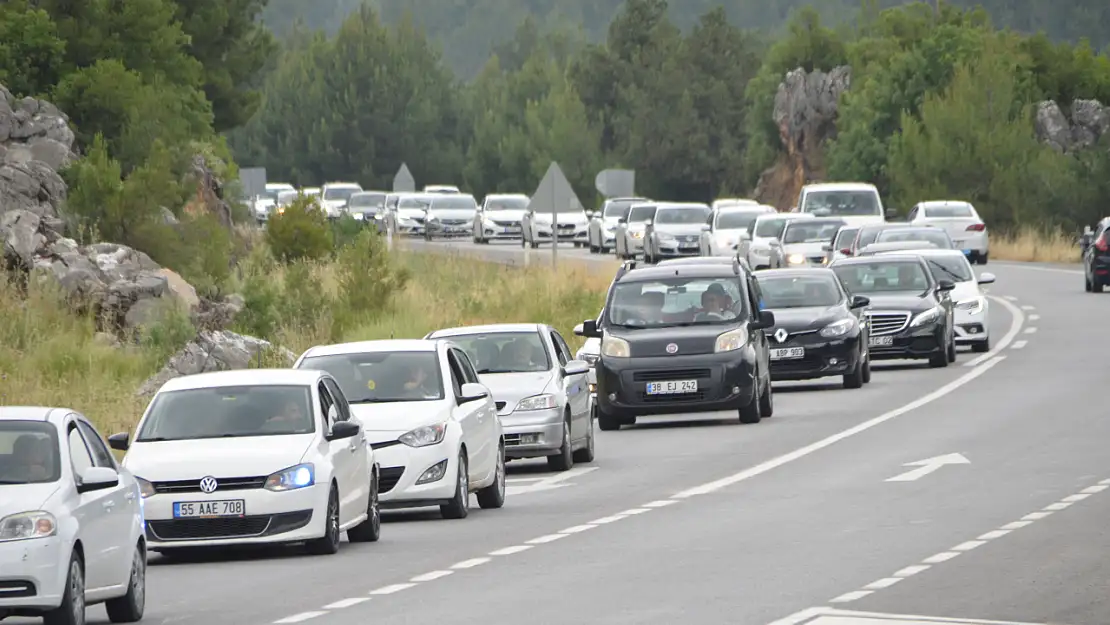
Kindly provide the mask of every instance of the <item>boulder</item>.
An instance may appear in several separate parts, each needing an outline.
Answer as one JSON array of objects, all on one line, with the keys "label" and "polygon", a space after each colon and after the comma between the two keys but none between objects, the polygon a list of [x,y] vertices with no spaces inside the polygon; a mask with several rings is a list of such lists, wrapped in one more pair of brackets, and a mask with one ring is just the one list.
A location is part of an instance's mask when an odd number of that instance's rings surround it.
[{"label": "boulder", "polygon": [[1069,117],[1057,102],[1050,100],[1039,102],[1036,107],[1034,122],[1035,134],[1040,142],[1060,152],[1072,152],[1088,148],[1096,144],[1110,129],[1110,106],[1105,106],[1097,100],[1080,100],[1072,101]]},{"label": "boulder", "polygon": [[264,353],[277,354],[287,367],[295,363],[296,357],[289,349],[277,348],[268,341],[227,331],[201,331],[196,338],[173,356],[162,370],[144,382],[135,395],[142,397],[147,397],[154,394],[164,384],[171,379],[182,376],[211,372],[250,368],[251,364],[257,362]]}]

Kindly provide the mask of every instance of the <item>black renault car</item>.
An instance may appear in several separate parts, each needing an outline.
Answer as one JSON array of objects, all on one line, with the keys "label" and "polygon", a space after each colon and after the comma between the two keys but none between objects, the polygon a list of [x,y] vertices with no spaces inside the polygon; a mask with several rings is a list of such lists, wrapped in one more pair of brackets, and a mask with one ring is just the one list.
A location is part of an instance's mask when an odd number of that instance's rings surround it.
[{"label": "black renault car", "polygon": [[638,416],[736,410],[742,423],[756,423],[773,413],[768,340],[763,330],[774,325],[774,314],[760,309],[757,280],[737,262],[728,265],[700,264],[637,268],[621,271],[610,288],[603,313],[598,320],[585,320],[581,334],[601,339],[600,356],[596,364],[598,420],[601,430],[618,430],[622,425],[635,423]]},{"label": "black renault car", "polygon": [[889,255],[840,259],[829,265],[852,295],[864,295],[871,301],[867,314],[869,325],[869,357],[871,361],[897,359],[928,359],[931,367],[945,367],[956,359],[954,320],[954,305],[949,293],[956,287],[953,281],[935,278],[924,259],[913,254]]},{"label": "black renault car", "polygon": [[774,313],[775,326],[765,331],[770,340],[771,375],[773,380],[800,380],[842,376],[844,388],[859,388],[870,381],[871,374],[868,356],[868,322],[865,312],[871,301],[866,296],[849,294],[833,271],[825,268],[771,269],[760,273],[759,282],[766,309]]}]

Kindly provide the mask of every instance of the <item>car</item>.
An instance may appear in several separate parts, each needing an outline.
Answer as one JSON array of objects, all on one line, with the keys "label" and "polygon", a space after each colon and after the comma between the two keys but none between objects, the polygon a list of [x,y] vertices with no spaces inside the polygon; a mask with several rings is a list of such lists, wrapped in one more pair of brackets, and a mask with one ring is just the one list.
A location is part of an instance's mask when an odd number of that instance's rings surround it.
[{"label": "car", "polygon": [[621,219],[627,219],[632,205],[652,201],[648,198],[636,197],[607,198],[599,211],[587,214],[589,221],[587,236],[587,245],[591,253],[607,254],[615,246],[617,225]]},{"label": "car", "polygon": [[461,237],[472,236],[475,218],[478,208],[477,202],[473,195],[458,193],[427,193],[420,198],[425,202],[423,236],[426,241],[431,241],[438,237]]},{"label": "car", "polygon": [[856,257],[861,257],[872,256],[889,252],[903,252],[925,250],[940,249],[932,242],[920,240],[906,240],[904,241],[891,241],[879,243],[873,243],[864,247],[857,252]]},{"label": "car", "polygon": [[273,210],[279,205],[278,201],[279,195],[283,192],[296,192],[295,188],[290,183],[267,183],[264,188],[263,192],[253,197],[250,205],[255,218],[260,224],[265,223],[269,218]]},{"label": "car", "polygon": [[461,193],[459,187],[454,185],[438,184],[431,185],[427,185],[423,187],[423,193],[428,194],[457,194]]},{"label": "car", "polygon": [[387,225],[391,233],[398,235],[423,236],[425,231],[426,210],[431,200],[429,194],[406,193],[387,195],[386,205],[387,211]]},{"label": "car", "polygon": [[336,219],[347,212],[349,198],[355,193],[363,191],[361,185],[351,182],[331,182],[325,184],[321,190],[320,196],[327,215],[330,219]]},{"label": "car", "polygon": [[384,232],[385,228],[384,213],[387,193],[382,191],[361,191],[351,194],[347,201],[347,212],[356,220],[366,225],[373,225],[380,232]]},{"label": "car", "polygon": [[780,253],[785,267],[822,266],[828,263],[826,247],[831,244],[836,232],[846,224],[840,218],[814,218],[807,220],[794,220],[787,223],[782,235]]},{"label": "car", "polygon": [[972,264],[987,264],[989,260],[989,232],[985,223],[971,203],[964,201],[927,201],[916,204],[907,216],[907,223],[918,226],[933,226],[942,228],[948,233],[954,244],[954,248],[962,250]]},{"label": "car", "polygon": [[799,219],[814,219],[813,215],[806,213],[776,213],[758,216],[748,227],[747,234],[739,243],[737,254],[748,262],[749,266],[756,270],[781,267],[785,261],[781,249],[781,237],[788,222]]},{"label": "car", "polygon": [[408,340],[368,341],[312,347],[297,359],[294,368],[324,370],[334,377],[349,402],[353,419],[360,423],[379,466],[381,507],[388,509],[439,506],[441,515],[449,520],[468,517],[471,493],[475,491],[480,508],[502,508],[506,496],[504,435],[489,389],[479,382],[472,363],[459,346],[444,340]]},{"label": "car", "polygon": [[867,296],[870,302],[867,314],[869,329],[869,358],[872,362],[893,359],[927,359],[931,367],[946,367],[956,359],[954,320],[954,305],[949,293],[956,287],[953,281],[935,276],[922,257],[908,253],[903,255],[888,255],[837,260],[830,265],[850,294]]},{"label": "car", "polygon": [[[960,250],[933,249],[913,251],[913,253],[924,258],[933,273],[938,276],[955,282],[955,287],[950,294],[955,306],[955,328],[957,345],[970,345],[973,352],[984,353],[990,350],[989,300],[983,293],[979,287],[995,283],[996,278],[993,274],[984,272],[976,278],[968,257]],[[905,252],[885,252],[879,255],[901,254]]]},{"label": "car", "polygon": [[140,622],[145,611],[147,552],[143,533],[144,519],[139,483],[129,471],[119,466],[94,426],[81,414],[69,408],[1,406],[0,411],[0,503],[0,620],[9,617],[39,617],[47,625],[84,625],[86,606],[104,603],[111,623]]},{"label": "car", "polygon": [[765,330],[770,339],[770,363],[772,380],[802,380],[841,376],[844,388],[860,388],[871,379],[868,345],[868,322],[865,311],[870,302],[866,296],[849,294],[833,271],[821,266],[767,270],[759,274],[758,278],[765,308],[775,315],[775,327]]},{"label": "car", "polygon": [[756,204],[726,204],[722,206],[715,206],[706,224],[703,225],[699,243],[700,256],[722,256],[731,257],[736,255],[741,238],[748,236],[747,228],[758,216],[777,212],[773,207]]},{"label": "car", "polygon": [[758,207],[763,206],[757,201],[752,199],[742,198],[718,198],[712,202],[711,207],[714,211],[732,208],[751,207]]},{"label": "car", "polygon": [[170,555],[183,548],[219,548],[231,545],[269,545],[303,543],[310,554],[327,555],[338,552],[343,531],[351,542],[374,542],[380,537],[379,469],[359,423],[351,419],[348,403],[334,378],[325,372],[289,369],[249,369],[213,372],[178,377],[165,382],[154,395],[139,422],[133,440],[126,431],[109,437],[110,446],[125,453],[122,463],[139,481],[145,512],[148,549]]},{"label": "car", "polygon": [[644,249],[644,238],[647,222],[654,217],[657,207],[655,203],[632,204],[627,218],[619,219],[614,234],[615,238],[614,249],[617,258],[623,260],[635,259]]},{"label": "car", "polygon": [[875,243],[879,234],[885,231],[896,229],[913,228],[917,227],[907,223],[880,223],[878,224],[867,224],[859,227],[855,237],[847,249],[846,256],[854,256],[858,254],[860,250],[871,244]]},{"label": "car", "polygon": [[577,462],[586,463],[594,461],[595,448],[588,377],[589,363],[574,359],[566,342],[557,330],[544,324],[499,324],[441,329],[428,334],[426,339],[448,339],[462,348],[475,364],[479,378],[492,392],[498,414],[505,431],[505,455],[510,460],[545,457],[550,468],[556,471],[567,471]]},{"label": "car", "polygon": [[[593,417],[596,419],[596,371],[595,366],[600,354],[600,339],[591,337],[592,338],[586,338],[582,345],[575,354],[575,359],[584,361],[589,365],[588,380],[591,399],[591,409]],[[583,336],[583,324],[578,324],[573,330],[577,336]]]},{"label": "car", "polygon": [[1086,292],[1102,293],[1105,286],[1110,286],[1110,217],[1104,217],[1094,229],[1087,227],[1080,240],[1085,287]]},{"label": "car", "polygon": [[656,211],[652,219],[645,223],[644,246],[644,262],[654,263],[664,259],[699,255],[699,244],[702,230],[711,212],[709,205],[698,203],[658,203]]},{"label": "car", "polygon": [[944,229],[933,226],[911,226],[907,227],[881,230],[877,235],[874,244],[923,241],[930,243],[938,249],[956,249],[952,239]]},{"label": "car", "polygon": [[773,392],[770,376],[769,349],[765,329],[774,326],[774,314],[760,309],[757,279],[736,261],[729,266],[702,264],[637,268],[620,271],[610,290],[600,319],[583,321],[582,335],[601,340],[600,356],[596,363],[598,424],[602,430],[612,431],[636,422],[639,417],[668,414],[736,410],[742,423],[757,423],[773,414]]},{"label": "car", "polygon": [[589,219],[580,207],[571,210],[561,211],[554,216],[549,212],[536,210],[537,207],[530,205],[522,217],[522,233],[521,246],[536,249],[543,243],[551,243],[553,239],[553,229],[558,231],[557,238],[559,242],[570,241],[574,243],[575,247],[581,247],[586,244]]},{"label": "car", "polygon": [[825,265],[842,258],[852,255],[849,247],[859,231],[859,227],[845,225],[840,227],[834,236],[831,244],[824,248],[827,254]]},{"label": "car", "polygon": [[485,244],[493,240],[516,239],[522,237],[522,219],[530,201],[529,195],[521,194],[490,194],[484,198],[474,217],[473,232],[473,242],[479,244]]},{"label": "car", "polygon": [[884,208],[880,195],[876,187],[872,184],[856,182],[841,182],[837,183],[819,183],[802,186],[797,204],[797,212],[822,217],[840,217],[849,225],[858,226],[883,223],[897,213],[894,208]]}]

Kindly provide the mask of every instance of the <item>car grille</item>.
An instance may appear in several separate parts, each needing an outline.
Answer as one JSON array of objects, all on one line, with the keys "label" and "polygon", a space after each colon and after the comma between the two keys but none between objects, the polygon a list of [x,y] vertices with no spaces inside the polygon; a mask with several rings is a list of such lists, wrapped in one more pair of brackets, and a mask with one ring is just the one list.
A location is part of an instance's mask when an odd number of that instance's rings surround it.
[{"label": "car grille", "polygon": [[405,467],[383,467],[379,469],[379,493],[382,494],[389,492],[396,486],[405,471]]},{"label": "car grille", "polygon": [[519,226],[521,222],[519,221],[492,220],[493,224],[500,227],[510,227]]},{"label": "car grille", "polygon": [[565,224],[561,223],[557,225],[560,232],[571,232],[576,230],[576,225],[571,223],[572,224]]},{"label": "car grille", "polygon": [[639,401],[646,404],[657,403],[674,403],[703,401],[706,397],[706,392],[702,390],[692,393],[671,394],[663,395],[649,395],[645,392],[639,392],[638,397]]},{"label": "car grille", "polygon": [[788,344],[798,337],[814,334],[819,331],[815,329],[803,330],[789,333],[785,341],[780,343],[775,336],[776,329],[766,331],[766,335],[769,339],[770,344],[774,347]]},{"label": "car grille", "polygon": [[506,446],[517,446],[521,444],[521,434],[504,434],[504,441]]},{"label": "car grille", "polygon": [[870,334],[873,336],[893,334],[900,332],[908,325],[910,317],[910,313],[906,312],[867,312],[870,323]]},{"label": "car grille", "polygon": [[699,241],[699,236],[695,235],[683,235],[679,236],[675,236],[675,240],[682,243],[691,243]]},{"label": "car grille", "polygon": [[[218,486],[216,491],[246,490],[262,488],[265,484],[267,476],[259,477],[242,477],[216,478]],[[151,482],[155,493],[161,494],[202,492],[200,488],[200,479],[188,480]]]},{"label": "car grille", "polygon": [[469,223],[469,221],[464,219],[441,219],[440,223],[447,226],[460,226]]},{"label": "car grille", "polygon": [[667,381],[676,380],[702,379],[711,377],[711,370],[707,368],[701,369],[662,370],[646,371],[638,371],[633,373],[633,382],[639,382]]},{"label": "car grille", "polygon": [[809,262],[816,264],[824,264],[827,260],[827,256],[823,255],[818,256],[812,256],[808,257]]},{"label": "car grille", "polygon": [[271,515],[259,515],[242,517],[195,519],[153,520],[147,521],[149,531],[153,533],[156,539],[170,541],[253,537],[263,534],[271,523]]}]

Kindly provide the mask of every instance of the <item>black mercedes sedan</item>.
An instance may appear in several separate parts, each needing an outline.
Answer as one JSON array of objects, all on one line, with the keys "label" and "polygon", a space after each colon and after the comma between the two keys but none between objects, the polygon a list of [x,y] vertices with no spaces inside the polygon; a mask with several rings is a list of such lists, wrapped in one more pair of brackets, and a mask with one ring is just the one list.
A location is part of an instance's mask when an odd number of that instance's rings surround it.
[{"label": "black mercedes sedan", "polygon": [[762,271],[758,276],[765,309],[774,313],[775,326],[766,331],[770,342],[771,380],[799,380],[843,376],[844,388],[859,388],[870,381],[871,374],[868,356],[868,325],[865,311],[870,302],[867,296],[849,294],[833,271],[825,268],[799,268]]},{"label": "black mercedes sedan", "polygon": [[839,259],[829,266],[850,293],[868,297],[871,305],[866,313],[869,324],[869,357],[871,361],[901,359],[928,359],[931,367],[945,367],[956,359],[954,320],[954,304],[949,294],[955,287],[955,283],[946,279],[937,279],[920,255],[891,255]]}]

